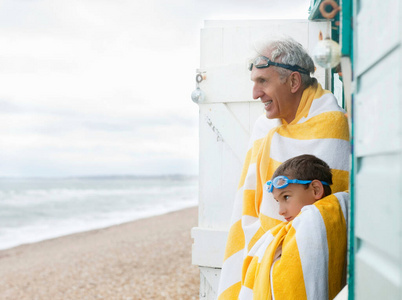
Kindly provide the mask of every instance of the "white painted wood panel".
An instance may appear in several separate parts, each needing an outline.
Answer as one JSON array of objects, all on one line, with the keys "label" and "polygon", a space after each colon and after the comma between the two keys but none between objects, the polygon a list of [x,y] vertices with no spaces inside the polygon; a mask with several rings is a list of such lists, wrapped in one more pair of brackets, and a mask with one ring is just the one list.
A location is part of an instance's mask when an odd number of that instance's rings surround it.
[{"label": "white painted wood panel", "polygon": [[[401,261],[401,241],[398,237],[402,227],[402,220],[401,216],[402,208],[402,202],[400,198],[402,194],[401,177],[401,159],[400,154],[388,155],[382,154],[375,156],[366,156],[358,160],[359,169],[355,179],[355,191],[356,199],[355,210],[355,233],[356,237],[370,244],[375,245],[383,255],[393,259],[396,261]],[[386,184],[381,189],[380,186],[382,182]]]},{"label": "white painted wood panel", "polygon": [[[401,99],[401,71],[402,67],[401,60],[401,5],[399,0],[380,1],[370,0],[355,1],[354,24],[355,33],[354,50],[354,68],[355,84],[354,99],[355,153],[357,157],[355,181],[355,282],[354,299],[402,299],[402,294],[402,185],[402,159],[401,138],[402,128],[400,119],[402,114]],[[386,186],[380,187],[380,182],[386,182]]]},{"label": "white painted wood panel", "polygon": [[223,229],[227,230],[229,227],[232,207],[242,168],[243,161],[246,154],[251,129],[256,118],[261,115],[262,109],[262,104],[258,101],[238,103],[227,103],[205,104],[200,106],[200,141],[205,141],[200,143],[200,172],[199,179],[200,185],[199,200],[199,226],[207,228]]},{"label": "white painted wood panel", "polygon": [[[203,70],[209,69],[210,67],[214,67],[219,66],[223,64],[223,28],[205,28],[201,30],[200,61],[200,68]],[[211,45],[215,45],[212,48]]]},{"label": "white painted wood panel", "polygon": [[355,98],[356,142],[356,156],[377,154],[379,153],[401,151],[401,136],[400,132],[401,124],[400,116],[401,112],[400,87],[400,69],[395,66],[400,66],[400,50],[395,50],[384,58],[381,63],[376,65],[368,72],[359,78],[358,91]]},{"label": "white painted wood panel", "polygon": [[196,243],[193,244],[192,259],[193,264],[196,264],[200,266],[217,268],[222,266],[224,258],[224,252],[221,250],[225,248],[227,239],[227,232],[225,231],[213,229],[208,229],[197,227],[199,228],[193,228],[191,234],[192,237]]},{"label": "white painted wood panel", "polygon": [[219,282],[217,280],[220,276],[221,270],[216,268],[200,267],[200,300],[216,300],[217,296],[218,286]]},{"label": "white painted wood panel", "polygon": [[[200,143],[199,182],[199,226],[207,228],[222,227],[222,223],[226,223],[230,218],[230,213],[222,210],[222,205],[226,204],[221,180],[223,175],[222,164],[222,153],[226,148],[220,136],[219,129],[214,130],[214,127],[209,125],[205,120],[205,113],[203,112],[209,109],[206,105],[205,106],[200,107],[200,122],[199,126],[200,134],[200,141],[206,140],[210,143]],[[227,153],[233,160],[237,160],[232,153]]]},{"label": "white painted wood panel", "polygon": [[355,57],[359,57],[355,62],[355,74],[360,75],[383,57],[392,49],[399,45],[400,31],[399,20],[400,0],[389,0],[385,1],[369,0],[355,1],[357,7],[356,30]]},{"label": "white painted wood panel", "polygon": [[401,282],[400,266],[379,251],[376,250],[373,246],[363,242],[360,246],[360,248],[355,260],[355,266],[356,278],[358,278],[355,284],[355,299],[369,300],[370,299],[376,299],[397,300],[401,299],[400,288]]},{"label": "white painted wood panel", "polygon": [[240,64],[223,65],[214,67],[205,68],[201,69],[206,71],[206,80],[202,81],[199,86],[205,93],[206,97],[205,99],[206,103],[219,103],[253,101],[251,90],[253,86],[250,76],[250,72],[247,68],[247,60],[244,60],[244,63]]}]

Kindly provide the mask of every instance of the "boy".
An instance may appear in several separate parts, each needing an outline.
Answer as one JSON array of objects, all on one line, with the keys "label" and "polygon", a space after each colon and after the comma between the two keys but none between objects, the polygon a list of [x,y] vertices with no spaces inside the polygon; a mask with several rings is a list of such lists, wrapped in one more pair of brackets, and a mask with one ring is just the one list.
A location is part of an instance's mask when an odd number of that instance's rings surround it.
[{"label": "boy", "polygon": [[301,155],[286,161],[277,168],[272,177],[266,184],[267,189],[279,204],[279,213],[289,222],[280,222],[275,226],[264,233],[248,252],[243,265],[244,272],[242,278],[239,299],[274,299],[278,300],[299,299],[333,299],[343,287],[346,268],[347,228],[347,205],[349,198],[348,194],[343,192],[332,193],[330,185],[333,184],[331,170],[325,162],[312,155]]},{"label": "boy", "polygon": [[288,222],[293,220],[300,212],[303,206],[310,205],[323,198],[331,194],[332,175],[329,166],[322,160],[312,155],[305,154],[289,159],[279,166],[274,173],[271,180],[266,183],[267,191],[272,193],[274,198],[279,204],[279,214],[283,216]]}]

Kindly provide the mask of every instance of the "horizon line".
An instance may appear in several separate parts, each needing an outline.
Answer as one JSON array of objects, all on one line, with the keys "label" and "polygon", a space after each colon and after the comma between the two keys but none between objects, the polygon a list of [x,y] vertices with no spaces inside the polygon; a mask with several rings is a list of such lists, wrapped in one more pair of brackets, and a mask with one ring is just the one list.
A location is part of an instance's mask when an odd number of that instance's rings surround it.
[{"label": "horizon line", "polygon": [[140,179],[167,178],[172,178],[185,177],[189,178],[194,177],[198,177],[198,174],[173,173],[171,174],[163,174],[159,175],[155,174],[151,175],[147,174],[119,174],[111,175],[113,174],[107,175],[82,175],[74,176],[76,175],[68,176],[0,176],[0,180],[5,179],[13,179],[17,180],[26,179],[80,179],[132,179],[136,178]]}]

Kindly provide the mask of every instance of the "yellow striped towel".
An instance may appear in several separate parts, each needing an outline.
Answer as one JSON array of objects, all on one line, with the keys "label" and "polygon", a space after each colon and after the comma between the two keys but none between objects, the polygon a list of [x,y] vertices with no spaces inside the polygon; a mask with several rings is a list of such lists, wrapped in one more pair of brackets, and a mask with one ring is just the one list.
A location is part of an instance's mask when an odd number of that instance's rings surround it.
[{"label": "yellow striped towel", "polygon": [[[268,120],[263,116],[257,120],[251,139],[234,205],[231,223],[219,287],[218,300],[226,299],[231,300],[238,299],[242,284],[246,277],[253,256],[247,255],[254,245],[266,242],[266,234],[283,227],[286,221],[278,212],[279,208],[271,193],[266,192],[263,188],[264,184],[271,178],[276,168],[284,161],[295,156],[303,154],[312,154],[326,161],[332,170],[334,183],[331,187],[334,194],[348,189],[350,144],[347,120],[342,109],[338,106],[335,97],[328,91],[324,90],[318,84],[306,89],[303,93],[295,119],[289,125],[285,120],[277,121]],[[256,293],[257,284],[252,290]],[[293,299],[276,297],[275,299]],[[302,277],[300,284],[304,286]]]},{"label": "yellow striped towel", "polygon": [[344,192],[339,192],[318,201],[313,205],[303,207],[302,211],[293,221],[280,223],[265,234],[253,247],[249,252],[244,266],[247,270],[241,289],[239,299],[315,299],[319,300],[328,299],[333,299],[341,289],[344,284],[346,268],[347,224],[346,226],[349,194]]}]

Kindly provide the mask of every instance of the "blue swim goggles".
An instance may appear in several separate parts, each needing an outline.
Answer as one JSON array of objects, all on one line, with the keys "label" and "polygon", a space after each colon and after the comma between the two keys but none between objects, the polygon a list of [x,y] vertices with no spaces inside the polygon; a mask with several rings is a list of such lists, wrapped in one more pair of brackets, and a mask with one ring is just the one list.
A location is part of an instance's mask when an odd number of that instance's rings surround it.
[{"label": "blue swim goggles", "polygon": [[249,63],[249,70],[251,71],[253,67],[253,66],[259,69],[267,68],[272,65],[278,67],[298,72],[304,74],[310,75],[309,71],[297,65],[291,65],[273,62],[268,58],[264,56],[259,56]]},{"label": "blue swim goggles", "polygon": [[[306,180],[290,179],[285,176],[278,176],[271,180],[266,182],[265,186],[266,190],[270,193],[272,193],[274,187],[278,189],[282,189],[286,187],[290,184],[296,183],[297,184],[308,184],[312,182],[312,180]],[[327,182],[323,181],[320,182],[324,185],[330,186]]]}]

